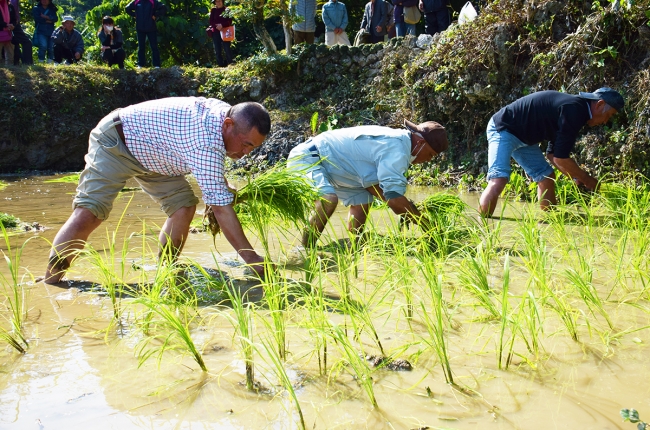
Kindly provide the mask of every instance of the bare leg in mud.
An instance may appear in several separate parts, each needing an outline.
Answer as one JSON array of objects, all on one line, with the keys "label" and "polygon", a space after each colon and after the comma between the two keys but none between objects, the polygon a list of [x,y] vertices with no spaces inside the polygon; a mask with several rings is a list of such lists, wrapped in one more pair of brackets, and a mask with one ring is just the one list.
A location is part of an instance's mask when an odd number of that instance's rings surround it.
[{"label": "bare leg in mud", "polygon": [[[75,208],[72,214],[57,234],[53,243],[53,249],[50,254],[44,280],[48,284],[59,284],[79,251],[83,249],[88,238],[93,231],[103,223],[86,208]],[[165,254],[169,254],[173,260],[181,252],[188,235],[190,224],[195,212],[196,206],[180,208],[166,220],[159,237],[160,241],[159,259]],[[170,238],[172,246],[167,246]]]}]

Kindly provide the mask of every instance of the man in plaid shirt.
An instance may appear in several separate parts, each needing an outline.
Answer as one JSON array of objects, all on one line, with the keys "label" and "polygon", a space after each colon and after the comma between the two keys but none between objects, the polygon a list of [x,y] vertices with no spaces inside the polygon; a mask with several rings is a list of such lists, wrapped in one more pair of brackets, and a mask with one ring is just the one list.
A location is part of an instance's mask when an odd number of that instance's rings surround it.
[{"label": "man in plaid shirt", "polygon": [[263,258],[256,253],[246,237],[232,205],[234,197],[227,187],[224,166],[225,157],[240,159],[262,144],[270,129],[270,118],[266,109],[258,103],[248,102],[231,106],[221,100],[190,97],[176,97],[144,102],[115,111],[103,118],[90,134],[88,153],[85,157],[86,166],[81,175],[73,203],[73,213],[55,237],[44,281],[50,284],[59,283],[78,251],[82,249],[90,234],[109,216],[113,202],[129,178],[134,178],[168,216],[160,234],[161,251],[175,257],[182,249],[199,201],[185,177],[189,172],[194,175],[202,192],[205,203],[210,206],[226,238],[246,263],[261,275]]}]

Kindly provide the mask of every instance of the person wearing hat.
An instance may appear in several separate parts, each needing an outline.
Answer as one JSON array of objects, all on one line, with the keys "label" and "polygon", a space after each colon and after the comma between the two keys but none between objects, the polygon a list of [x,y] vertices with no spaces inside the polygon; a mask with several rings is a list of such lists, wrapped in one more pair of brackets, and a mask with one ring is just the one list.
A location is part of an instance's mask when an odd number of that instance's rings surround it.
[{"label": "person wearing hat", "polygon": [[396,129],[380,126],[362,126],[326,131],[295,147],[290,153],[287,167],[302,171],[314,184],[322,198],[316,202],[309,229],[303,234],[302,245],[313,248],[337,206],[339,199],[349,208],[348,230],[356,234],[362,233],[370,205],[375,198],[383,199],[395,213],[420,222],[420,213],[413,203],[404,196],[407,184],[406,172],[411,164],[425,163],[448,148],[447,134],[443,126],[432,120],[418,125],[405,120],[406,129]]},{"label": "person wearing hat", "polygon": [[75,22],[72,16],[64,16],[62,20],[62,25],[53,32],[52,37],[54,48],[54,63],[59,64],[65,59],[67,64],[79,61],[84,51],[84,44],[82,35],[74,28]]},{"label": "person wearing hat", "polygon": [[[511,171],[510,158],[513,158],[538,185],[538,194],[541,208],[545,209],[556,203],[554,166],[563,173],[591,191],[596,191],[598,181],[583,170],[571,157],[579,131],[586,124],[592,127],[606,123],[615,114],[624,108],[624,98],[616,91],[605,86],[592,93],[580,92],[578,96],[552,91],[537,92],[521,98],[503,108],[492,117],[487,127],[488,149],[488,170],[487,175],[488,185],[479,199],[480,213],[484,216],[492,216],[499,196],[509,181]],[[548,140],[547,155],[546,160],[538,144]]]}]

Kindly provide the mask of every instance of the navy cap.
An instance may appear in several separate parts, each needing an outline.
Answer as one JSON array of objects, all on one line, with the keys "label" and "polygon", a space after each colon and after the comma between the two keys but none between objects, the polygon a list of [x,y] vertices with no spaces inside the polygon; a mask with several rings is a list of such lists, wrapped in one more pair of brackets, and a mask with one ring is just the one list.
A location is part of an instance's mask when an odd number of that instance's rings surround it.
[{"label": "navy cap", "polygon": [[625,103],[623,98],[620,93],[608,87],[602,87],[592,93],[584,92],[579,92],[579,97],[590,100],[602,100],[610,106],[618,111],[622,111]]}]

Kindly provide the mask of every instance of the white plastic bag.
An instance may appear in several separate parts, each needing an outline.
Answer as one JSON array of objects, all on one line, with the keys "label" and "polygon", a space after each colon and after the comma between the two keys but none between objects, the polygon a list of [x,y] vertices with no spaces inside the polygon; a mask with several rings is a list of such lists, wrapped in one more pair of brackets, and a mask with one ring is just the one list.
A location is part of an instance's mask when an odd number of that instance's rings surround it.
[{"label": "white plastic bag", "polygon": [[458,23],[461,24],[474,20],[478,16],[476,11],[472,4],[468,1],[462,8],[459,14],[458,19]]}]

